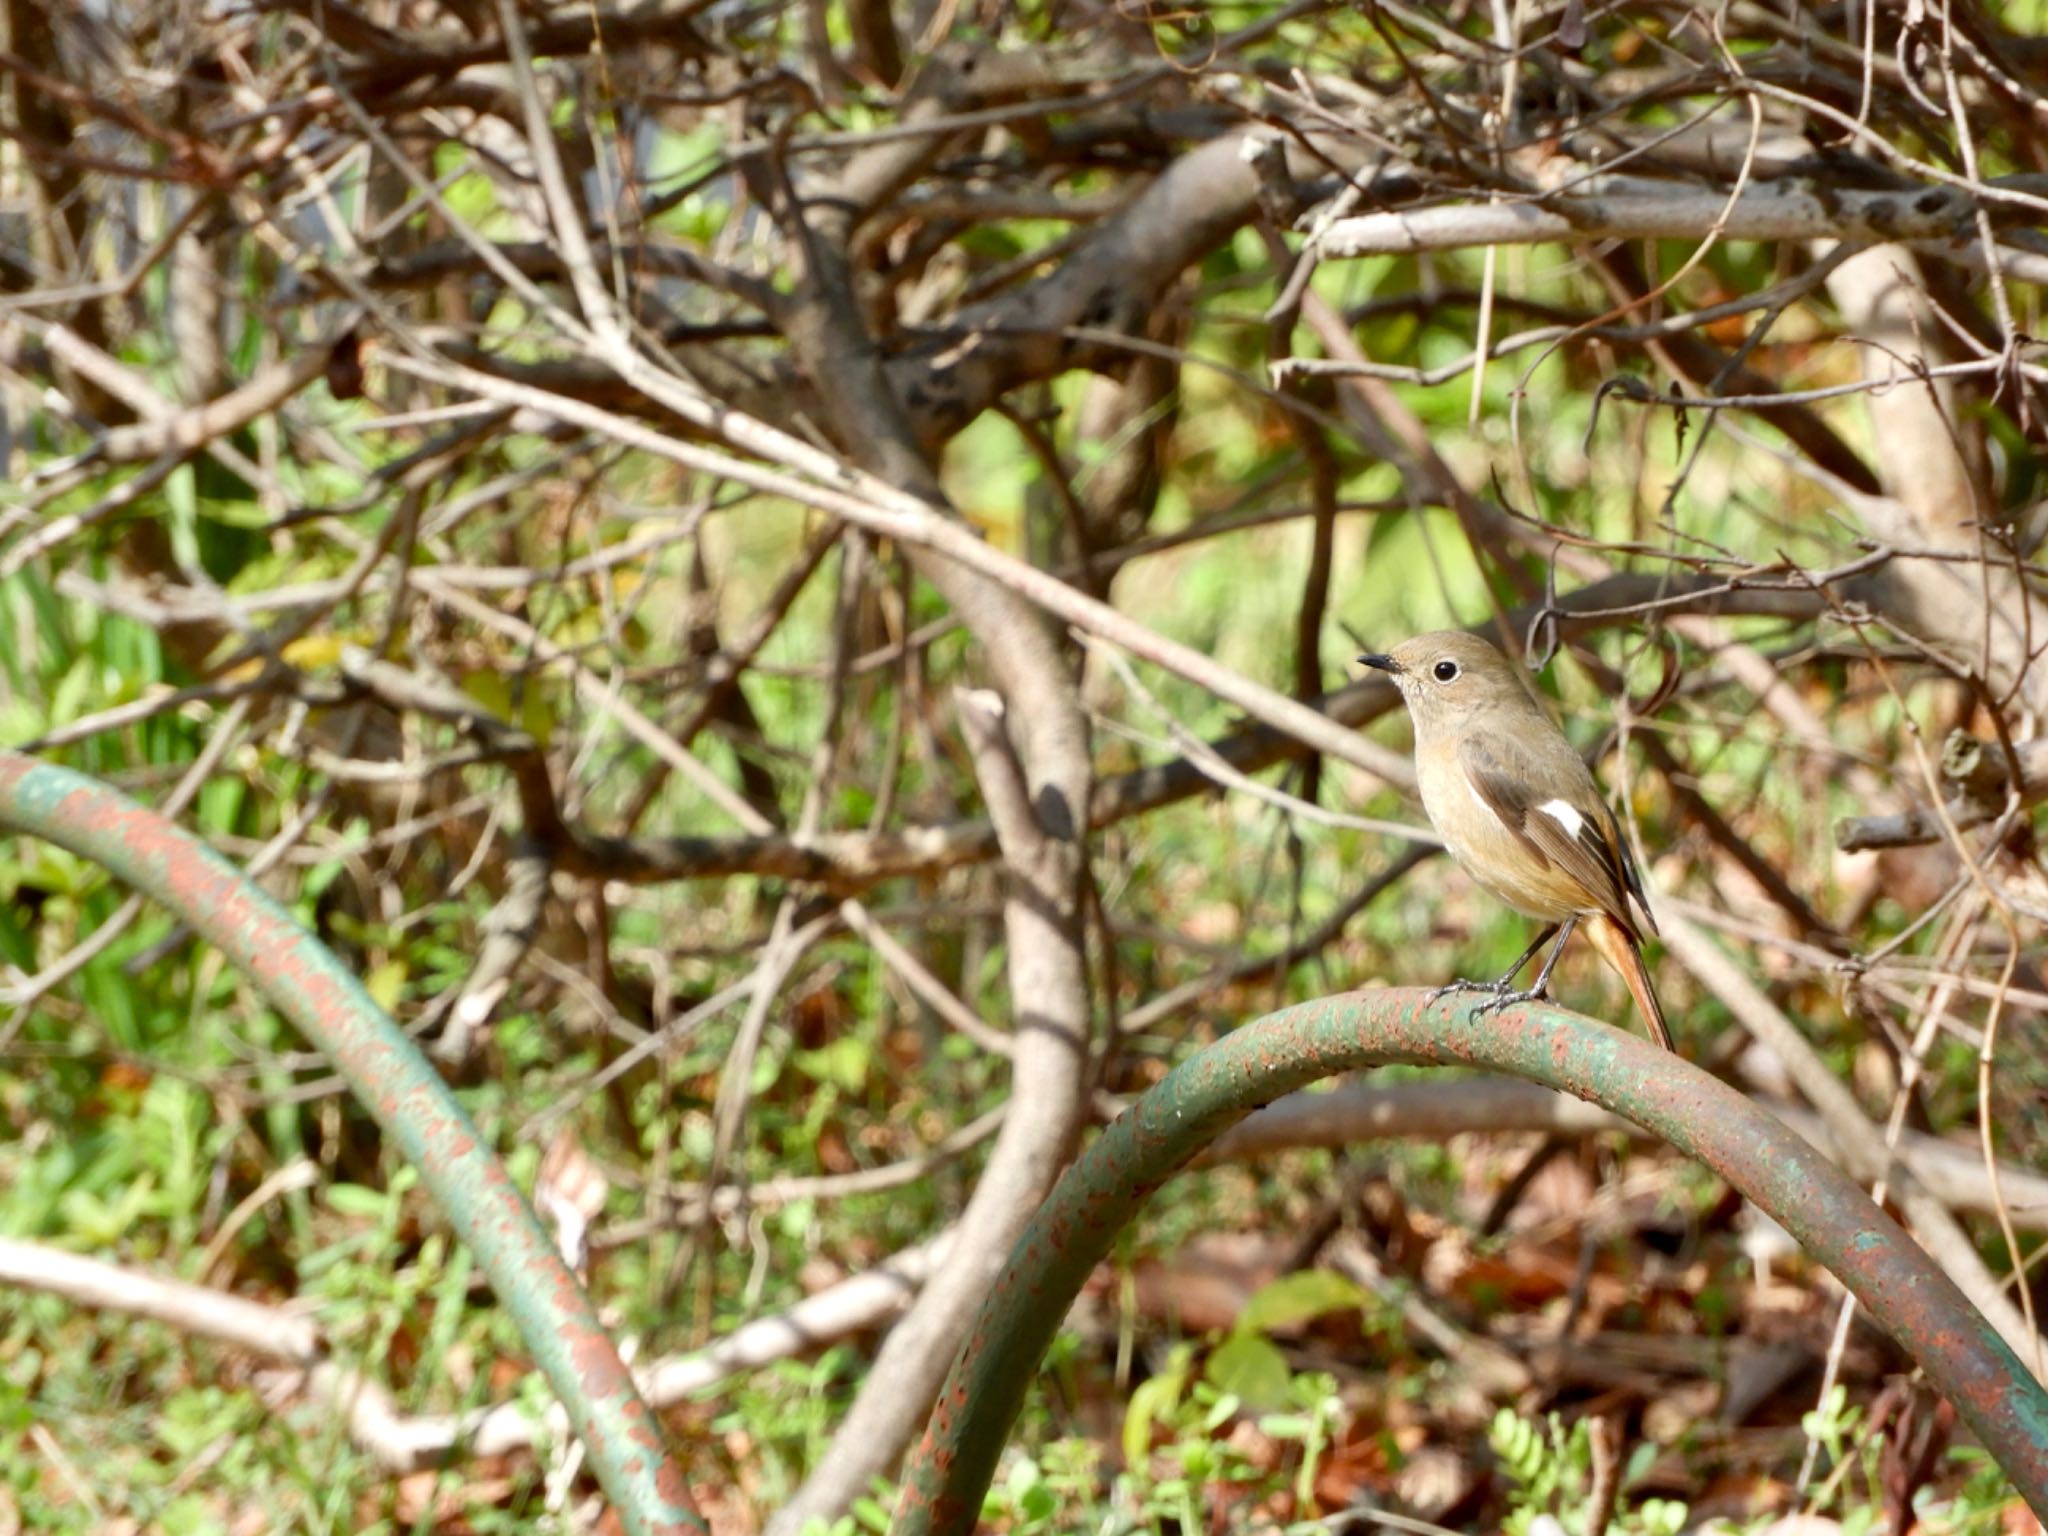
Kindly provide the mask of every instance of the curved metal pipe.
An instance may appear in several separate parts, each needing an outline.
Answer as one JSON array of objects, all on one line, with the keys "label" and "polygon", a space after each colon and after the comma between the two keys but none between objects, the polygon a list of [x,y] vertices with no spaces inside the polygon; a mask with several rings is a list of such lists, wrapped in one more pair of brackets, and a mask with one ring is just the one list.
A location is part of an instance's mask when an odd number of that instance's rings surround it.
[{"label": "curved metal pipe", "polygon": [[963,1536],[973,1530],[1000,1452],[1044,1351],[1086,1277],[1157,1187],[1252,1109],[1334,1073],[1390,1063],[1478,1066],[1542,1083],[1608,1108],[1707,1165],[1771,1215],[1844,1284],[1946,1394],[2038,1515],[2048,1513],[2048,1394],[1929,1257],[1818,1151],[1740,1094],[1684,1060],[1614,1028],[1546,1005],[1511,1008],[1474,1022],[1469,1003],[1432,1002],[1419,990],[1390,990],[1339,996],[1290,1008],[1244,1026],[1176,1068],[1101,1134],[1063,1178],[1018,1243],[967,1336],[908,1468],[891,1536]]},{"label": "curved metal pipe", "polygon": [[494,1154],[414,1043],[387,1018],[339,961],[246,876],[194,836],[93,779],[13,753],[0,752],[0,825],[47,840],[96,863],[165,906],[245,972],[275,1007],[323,1051],[421,1176],[461,1240],[469,1246],[561,1402],[608,1497],[631,1536],[670,1536],[707,1531],[652,1411],[646,1407],[588,1299]]}]

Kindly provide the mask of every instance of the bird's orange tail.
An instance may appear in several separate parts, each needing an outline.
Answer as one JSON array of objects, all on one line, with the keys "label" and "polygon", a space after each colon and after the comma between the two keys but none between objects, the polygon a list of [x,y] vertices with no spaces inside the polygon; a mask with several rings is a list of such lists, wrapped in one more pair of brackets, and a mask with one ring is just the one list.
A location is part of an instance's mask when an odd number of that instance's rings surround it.
[{"label": "bird's orange tail", "polygon": [[1637,942],[1621,925],[1602,914],[1592,914],[1583,920],[1590,940],[1606,962],[1619,974],[1627,986],[1653,1040],[1667,1050],[1676,1050]]}]

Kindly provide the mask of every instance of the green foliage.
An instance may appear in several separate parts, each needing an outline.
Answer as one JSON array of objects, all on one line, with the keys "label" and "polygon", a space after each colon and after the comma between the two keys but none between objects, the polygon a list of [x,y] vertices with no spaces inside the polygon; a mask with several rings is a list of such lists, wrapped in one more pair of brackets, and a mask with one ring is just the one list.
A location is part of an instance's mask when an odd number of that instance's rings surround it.
[{"label": "green foliage", "polygon": [[[1512,1536],[1532,1536],[1545,1520],[1557,1520],[1571,1536],[1584,1536],[1593,1480],[1591,1428],[1583,1418],[1567,1426],[1556,1412],[1535,1421],[1502,1407],[1490,1424],[1488,1439],[1508,1483],[1510,1512],[1502,1528]],[[1685,1526],[1689,1507],[1679,1502],[1649,1498],[1634,1506],[1620,1503],[1607,1529],[1621,1536],[1675,1536]],[[1622,1477],[1623,1493],[1629,1479]]]},{"label": "green foliage", "polygon": [[1237,1319],[1229,1337],[1209,1355],[1203,1378],[1220,1392],[1254,1410],[1278,1410],[1296,1396],[1294,1376],[1282,1351],[1270,1339],[1271,1332],[1296,1327],[1327,1313],[1360,1309],[1369,1298],[1354,1282],[1332,1270],[1308,1269],[1285,1275],[1269,1282],[1251,1297]]},{"label": "green foliage", "polygon": [[1885,1504],[1881,1476],[1882,1438],[1866,1431],[1863,1408],[1850,1402],[1846,1388],[1838,1383],[1831,1386],[1818,1406],[1801,1416],[1801,1429],[1824,1453],[1827,1475],[1811,1499],[1815,1509],[1837,1509],[1845,1526],[1866,1525],[1880,1518]]},{"label": "green foliage", "polygon": [[1986,1452],[1975,1446],[1950,1447],[1945,1459],[1953,1466],[1965,1470],[1964,1481],[1941,1516],[1956,1536],[1991,1536],[2011,1529],[2010,1519],[2020,1507],[2011,1482]]}]

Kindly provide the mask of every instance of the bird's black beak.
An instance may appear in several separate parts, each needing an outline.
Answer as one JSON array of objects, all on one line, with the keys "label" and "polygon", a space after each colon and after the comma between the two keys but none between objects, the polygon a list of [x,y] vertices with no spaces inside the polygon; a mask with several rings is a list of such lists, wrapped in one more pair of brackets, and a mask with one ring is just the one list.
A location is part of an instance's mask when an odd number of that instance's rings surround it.
[{"label": "bird's black beak", "polygon": [[1359,663],[1390,674],[1398,674],[1403,670],[1398,662],[1392,655],[1372,653],[1359,655],[1356,659]]}]

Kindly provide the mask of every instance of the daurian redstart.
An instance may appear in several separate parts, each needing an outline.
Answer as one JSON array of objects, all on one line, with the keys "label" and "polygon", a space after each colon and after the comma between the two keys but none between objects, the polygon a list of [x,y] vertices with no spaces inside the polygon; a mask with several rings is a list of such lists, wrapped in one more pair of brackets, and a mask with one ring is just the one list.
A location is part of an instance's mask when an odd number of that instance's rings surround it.
[{"label": "daurian redstart", "polygon": [[[1495,983],[1458,982],[1442,990],[1488,990],[1495,994],[1486,1009],[1540,997],[1574,928],[1582,923],[1599,953],[1622,976],[1654,1040],[1669,1050],[1673,1044],[1639,948],[1645,931],[1657,933],[1634,857],[1584,762],[1540,706],[1508,660],[1487,641],[1457,630],[1415,636],[1386,654],[1364,654],[1358,661],[1391,675],[1414,721],[1416,772],[1424,809],[1452,856],[1481,886],[1512,907],[1546,926],[1508,974]],[[1555,932],[1558,940],[1529,993],[1511,992],[1515,977]]]}]

